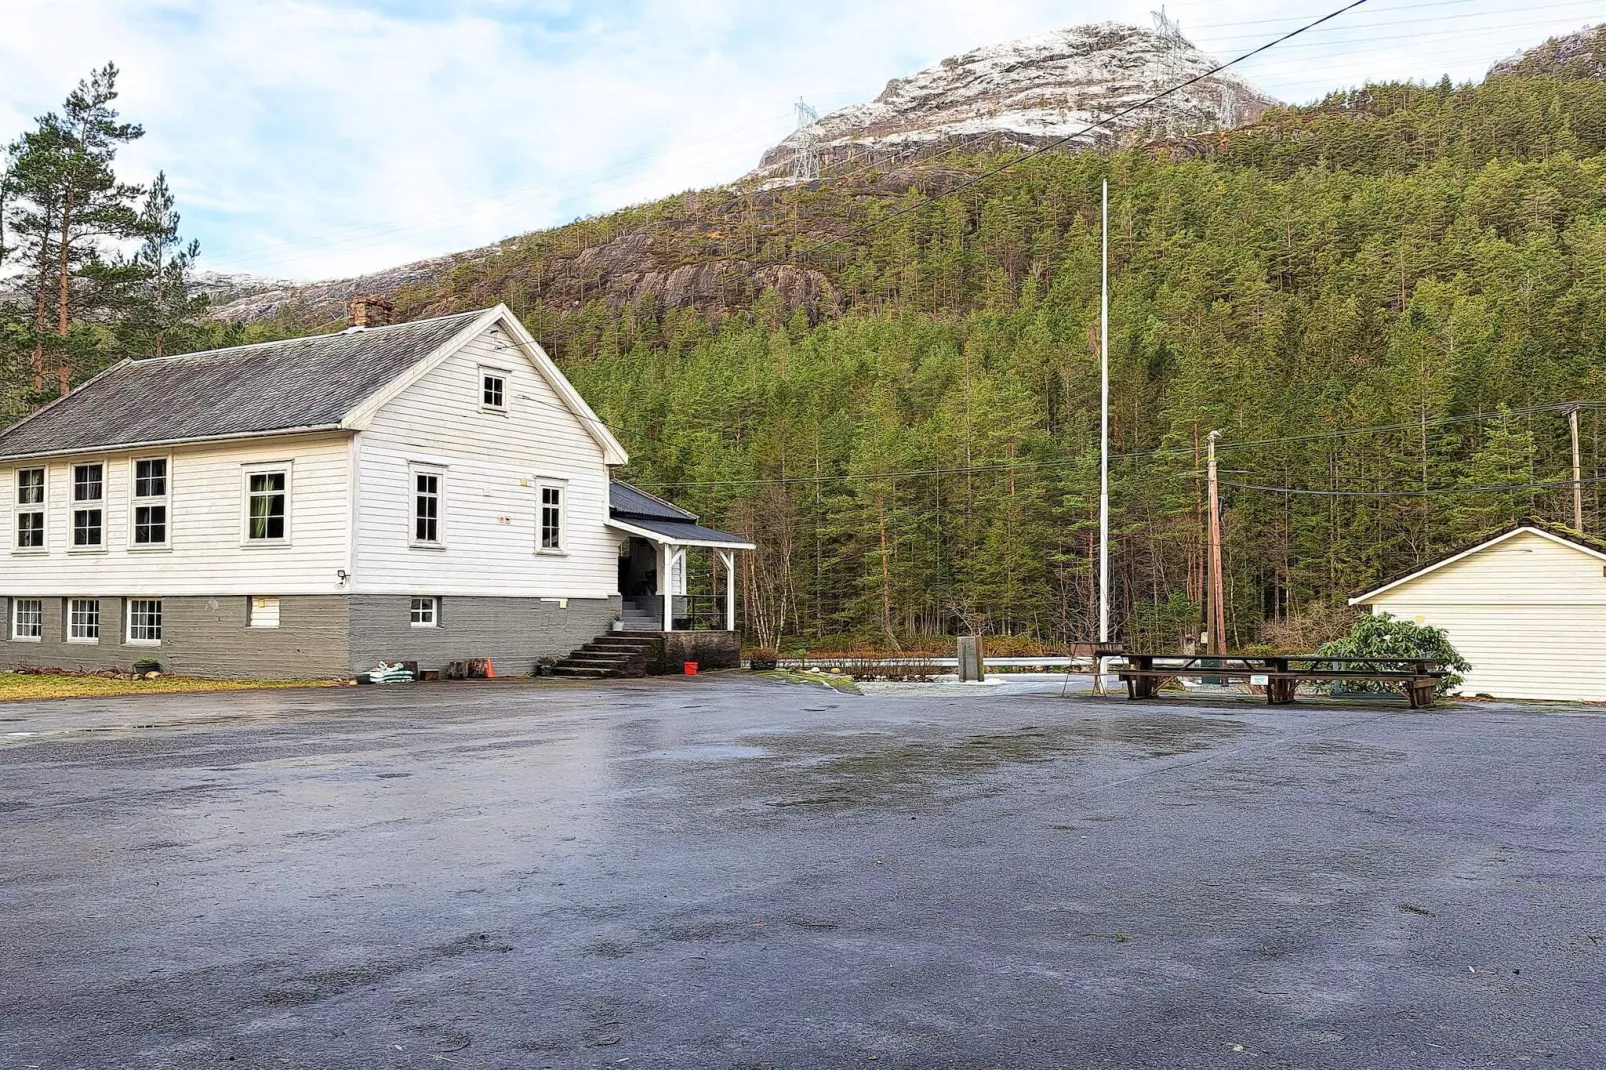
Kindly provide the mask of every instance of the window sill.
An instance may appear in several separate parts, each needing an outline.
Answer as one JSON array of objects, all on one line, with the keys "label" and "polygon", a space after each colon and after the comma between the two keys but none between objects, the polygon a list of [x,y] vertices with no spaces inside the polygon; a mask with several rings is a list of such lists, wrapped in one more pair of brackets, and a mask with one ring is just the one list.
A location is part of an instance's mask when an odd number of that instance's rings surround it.
[{"label": "window sill", "polygon": [[144,647],[161,647],[161,640],[141,640],[129,639],[125,641],[125,645],[129,646]]},{"label": "window sill", "polygon": [[134,553],[169,552],[173,549],[170,543],[156,544],[131,544],[126,547],[128,551]]},{"label": "window sill", "polygon": [[12,636],[9,641],[13,642],[36,643],[42,642],[42,637],[38,636]]},{"label": "window sill", "polygon": [[67,643],[73,645],[99,645],[99,639],[72,638],[70,637],[66,639]]},{"label": "window sill", "polygon": [[569,556],[569,552],[562,549],[538,549],[534,551],[536,555],[540,556],[557,557],[564,557]]},{"label": "window sill", "polygon": [[279,630],[280,625],[276,624],[248,624],[247,627],[252,630]]},{"label": "window sill", "polygon": [[414,541],[409,544],[409,549],[431,551],[443,551],[447,550],[447,545],[439,542],[424,542]]},{"label": "window sill", "polygon": [[410,626],[412,629],[423,630],[437,630],[439,625],[431,624],[411,623]]},{"label": "window sill", "polygon": [[11,552],[13,556],[47,556],[49,553],[49,547],[13,548]]},{"label": "window sill", "polygon": [[506,406],[500,407],[481,404],[480,411],[484,413],[493,414],[505,417],[509,415],[509,411]]},{"label": "window sill", "polygon": [[240,545],[244,549],[267,550],[289,548],[292,542],[288,539],[256,539],[256,540],[243,540]]},{"label": "window sill", "polygon": [[80,555],[84,555],[103,554],[107,552],[106,546],[72,546],[67,549],[67,554]]}]

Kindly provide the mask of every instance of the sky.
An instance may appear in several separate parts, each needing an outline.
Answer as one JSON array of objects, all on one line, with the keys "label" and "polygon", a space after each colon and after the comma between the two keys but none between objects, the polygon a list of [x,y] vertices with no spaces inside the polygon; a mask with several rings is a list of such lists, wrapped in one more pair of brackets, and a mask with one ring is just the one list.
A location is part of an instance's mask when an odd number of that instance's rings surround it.
[{"label": "sky", "polygon": [[[454,0],[0,0],[0,143],[9,141],[61,101],[80,78],[109,60],[120,66],[121,111],[148,131],[119,157],[120,171],[133,182],[165,170],[179,200],[184,235],[202,242],[202,268],[296,279],[341,277],[460,250],[742,175],[795,125],[791,104],[801,96],[823,113],[877,95],[888,80],[982,45],[1105,18],[1149,25],[1152,3],[1027,0],[824,0],[782,5],[765,0]],[[1606,0],[1367,0],[1362,6],[1243,65],[1242,74],[1279,99],[1296,103],[1373,78],[1478,80],[1492,63],[1534,43],[1606,18]],[[1166,5],[1190,41],[1228,60],[1340,5],[1344,0],[1218,0]]]}]

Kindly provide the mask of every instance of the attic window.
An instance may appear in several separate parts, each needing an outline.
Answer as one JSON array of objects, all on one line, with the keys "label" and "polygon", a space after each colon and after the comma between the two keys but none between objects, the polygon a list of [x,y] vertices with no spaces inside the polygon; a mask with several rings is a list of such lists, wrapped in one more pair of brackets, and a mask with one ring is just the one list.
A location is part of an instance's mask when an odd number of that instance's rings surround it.
[{"label": "attic window", "polygon": [[486,411],[507,412],[506,397],[506,388],[507,372],[499,369],[481,368],[481,408]]}]

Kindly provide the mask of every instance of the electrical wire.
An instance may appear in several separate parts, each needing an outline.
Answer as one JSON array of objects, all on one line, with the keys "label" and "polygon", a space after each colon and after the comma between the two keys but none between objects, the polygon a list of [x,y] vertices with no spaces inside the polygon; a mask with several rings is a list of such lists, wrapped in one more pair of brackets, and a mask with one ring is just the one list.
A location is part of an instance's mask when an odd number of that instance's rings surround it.
[{"label": "electrical wire", "polygon": [[1606,482],[1606,475],[1588,478],[1517,483],[1469,487],[1444,487],[1413,490],[1336,490],[1282,487],[1217,479],[1220,486],[1298,496],[1357,498],[1418,498],[1455,495],[1476,495],[1530,490],[1566,488]]}]

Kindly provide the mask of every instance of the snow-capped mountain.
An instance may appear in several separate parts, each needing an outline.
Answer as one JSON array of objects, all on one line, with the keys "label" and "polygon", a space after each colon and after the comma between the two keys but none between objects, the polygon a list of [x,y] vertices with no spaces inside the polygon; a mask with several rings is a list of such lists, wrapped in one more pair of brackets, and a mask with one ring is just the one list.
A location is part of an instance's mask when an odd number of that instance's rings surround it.
[{"label": "snow-capped mountain", "polygon": [[1219,61],[1193,47],[1171,23],[1159,30],[1104,21],[975,49],[904,78],[894,78],[874,101],[842,108],[795,132],[764,154],[754,177],[781,180],[793,173],[795,157],[813,140],[823,166],[841,168],[862,160],[881,160],[921,154],[952,143],[1034,146],[1069,137],[1068,150],[1111,139],[1122,141],[1144,130],[1160,136],[1193,133],[1251,122],[1276,101],[1230,70],[1206,77],[1160,102],[1116,119],[1092,132],[1085,128],[1217,66]]}]

